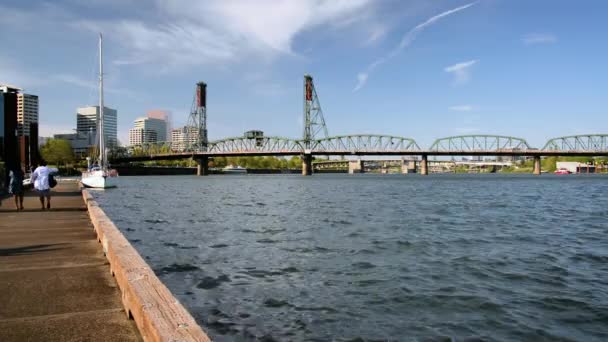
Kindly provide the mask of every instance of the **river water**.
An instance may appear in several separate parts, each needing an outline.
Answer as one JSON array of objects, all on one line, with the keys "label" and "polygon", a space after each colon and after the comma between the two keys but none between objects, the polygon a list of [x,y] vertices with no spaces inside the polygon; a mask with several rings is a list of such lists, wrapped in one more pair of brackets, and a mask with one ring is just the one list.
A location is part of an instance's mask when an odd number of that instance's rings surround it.
[{"label": "river water", "polygon": [[564,176],[498,175],[331,175],[280,175],[121,177],[118,188],[95,193],[101,206],[173,292],[215,341],[475,341],[479,340],[498,341],[603,341],[608,340],[608,177],[597,175]]}]

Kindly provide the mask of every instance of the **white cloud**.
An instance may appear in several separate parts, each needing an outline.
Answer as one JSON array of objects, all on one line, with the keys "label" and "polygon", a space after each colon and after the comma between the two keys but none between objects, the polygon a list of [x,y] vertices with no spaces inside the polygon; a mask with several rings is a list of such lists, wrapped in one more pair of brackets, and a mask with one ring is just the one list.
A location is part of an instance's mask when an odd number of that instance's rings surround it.
[{"label": "white cloud", "polygon": [[356,24],[345,20],[349,18],[365,19],[359,13],[369,11],[373,4],[371,0],[305,0],[301,1],[283,0],[211,0],[196,2],[181,0],[157,0],[155,4],[161,20],[154,22],[130,19],[121,19],[105,21],[80,20],[75,23],[76,27],[105,32],[123,46],[126,55],[113,62],[117,65],[125,65],[151,63],[163,65],[168,69],[198,65],[250,61],[256,57],[271,59],[279,55],[298,55],[293,49],[294,41],[299,33],[323,26],[335,27]]},{"label": "white cloud", "polygon": [[449,110],[453,111],[464,112],[469,112],[475,109],[474,108],[472,105],[455,105],[457,106],[453,106],[449,107]]},{"label": "white cloud", "polygon": [[358,82],[356,86],[353,91],[355,92],[357,91],[365,85],[368,78],[368,73],[366,73],[362,72],[357,75]]},{"label": "white cloud", "polygon": [[368,66],[365,71],[358,74],[358,83],[353,90],[353,92],[357,91],[363,87],[366,83],[369,75],[372,71],[380,65],[391,59],[400,53],[410,45],[424,29],[425,29],[441,19],[466,9],[479,3],[476,1],[441,13],[430,18],[413,28],[404,35],[399,45],[395,49],[385,56],[379,58]]},{"label": "white cloud", "polygon": [[480,60],[471,60],[469,61],[455,64],[444,69],[445,72],[450,73],[454,75],[454,85],[461,85],[465,84],[469,82],[471,78],[471,70],[470,72],[471,67],[478,63]]},{"label": "white cloud", "polygon": [[531,34],[527,34],[522,37],[522,42],[526,45],[549,44],[557,43],[558,39],[554,34],[548,33],[529,33]]}]

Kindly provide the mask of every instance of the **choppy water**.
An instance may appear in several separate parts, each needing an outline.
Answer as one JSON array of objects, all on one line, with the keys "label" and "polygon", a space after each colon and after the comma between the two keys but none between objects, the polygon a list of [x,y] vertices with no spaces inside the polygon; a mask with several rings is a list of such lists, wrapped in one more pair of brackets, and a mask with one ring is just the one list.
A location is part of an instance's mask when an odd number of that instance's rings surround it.
[{"label": "choppy water", "polygon": [[557,340],[608,341],[608,176],[569,176],[433,175],[426,177],[415,175],[317,175],[310,177],[283,175],[246,175],[197,177],[122,177],[118,188],[96,194],[101,205],[155,270],[158,275],[216,341],[315,341],[502,340],[553,341]]}]

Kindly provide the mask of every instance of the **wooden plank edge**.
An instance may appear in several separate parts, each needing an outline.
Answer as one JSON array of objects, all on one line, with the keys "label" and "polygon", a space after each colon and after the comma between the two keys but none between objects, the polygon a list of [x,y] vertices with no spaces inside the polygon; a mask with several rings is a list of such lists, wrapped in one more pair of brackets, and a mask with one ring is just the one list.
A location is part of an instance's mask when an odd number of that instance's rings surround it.
[{"label": "wooden plank edge", "polygon": [[190,314],[158,278],[139,254],[98,205],[88,190],[83,189],[82,194],[99,241],[102,245],[104,253],[110,264],[110,269],[121,291],[123,304],[128,315],[134,319],[139,330],[145,341],[189,341],[206,342],[211,340]]}]

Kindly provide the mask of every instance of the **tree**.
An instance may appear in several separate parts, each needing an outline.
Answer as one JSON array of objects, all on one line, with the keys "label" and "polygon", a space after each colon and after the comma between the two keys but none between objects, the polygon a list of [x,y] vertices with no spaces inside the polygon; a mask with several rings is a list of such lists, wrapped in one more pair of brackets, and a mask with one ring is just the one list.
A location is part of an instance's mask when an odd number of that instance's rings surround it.
[{"label": "tree", "polygon": [[293,156],[289,161],[289,168],[292,169],[297,169],[302,167],[302,161],[300,157],[298,156]]},{"label": "tree", "polygon": [[62,139],[49,139],[45,145],[41,148],[40,152],[42,156],[48,163],[53,164],[58,166],[61,164],[64,166],[69,163],[74,163],[75,158],[70,142],[66,140]]}]

